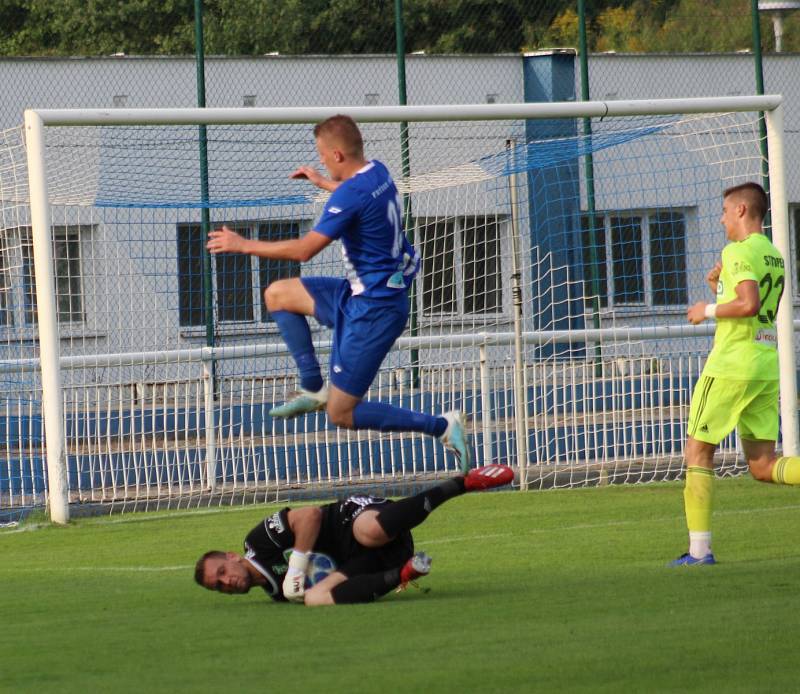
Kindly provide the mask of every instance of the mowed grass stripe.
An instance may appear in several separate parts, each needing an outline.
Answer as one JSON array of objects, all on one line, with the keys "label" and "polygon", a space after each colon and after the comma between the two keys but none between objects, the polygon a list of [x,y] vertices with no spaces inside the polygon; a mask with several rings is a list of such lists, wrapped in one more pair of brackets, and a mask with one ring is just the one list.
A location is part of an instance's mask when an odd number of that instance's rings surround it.
[{"label": "mowed grass stripe", "polygon": [[[800,630],[800,611],[795,608],[800,549],[796,544],[800,490],[728,479],[717,482],[714,549],[721,564],[701,570],[669,570],[663,565],[686,548],[680,483],[549,492],[466,495],[438,509],[415,533],[418,547],[433,547],[433,572],[424,579],[429,595],[410,590],[370,605],[313,609],[273,603],[255,591],[245,596],[224,596],[202,590],[192,582],[193,561],[207,548],[239,549],[245,533],[275,506],[248,507],[231,513],[148,516],[147,524],[82,520],[67,528],[46,528],[27,533],[1,534],[0,649],[0,692],[64,692],[107,691],[200,692],[233,687],[242,692],[304,688],[332,692],[448,692],[791,691],[796,684],[794,635]],[[699,654],[697,667],[687,665],[688,652]]]}]

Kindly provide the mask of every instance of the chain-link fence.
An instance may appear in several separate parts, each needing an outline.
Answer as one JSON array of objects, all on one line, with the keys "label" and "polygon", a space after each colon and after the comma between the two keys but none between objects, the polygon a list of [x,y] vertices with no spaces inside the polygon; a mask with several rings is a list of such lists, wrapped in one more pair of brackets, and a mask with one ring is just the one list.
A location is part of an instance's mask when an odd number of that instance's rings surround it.
[{"label": "chain-link fence", "polygon": [[[763,90],[784,93],[791,102],[798,60],[790,51],[800,50],[800,11],[757,11],[761,7],[789,6],[800,3],[759,3],[752,0],[682,0],[589,2],[529,0],[494,2],[475,0],[316,1],[210,0],[192,3],[131,2],[122,14],[101,4],[64,0],[51,3],[11,2],[0,7],[0,67],[5,87],[0,113],[0,126],[18,125],[24,107],[197,106],[197,73],[194,56],[197,48],[205,55],[206,102],[208,106],[371,105],[503,101],[525,100],[516,64],[521,53],[553,48],[578,49],[583,20],[591,69],[583,76],[576,61],[574,99],[586,85],[591,99],[757,93],[759,86],[756,76],[762,47],[765,53]],[[195,46],[196,27],[202,26],[203,46]]]},{"label": "chain-link fence", "polygon": [[[3,360],[35,359],[33,288],[22,135],[18,128],[25,108],[91,108],[190,107],[198,104],[198,74],[202,74],[207,107],[329,106],[497,103],[580,100],[584,91],[590,100],[740,95],[760,92],[759,68],[763,46],[763,91],[785,95],[787,188],[795,231],[800,233],[800,118],[798,114],[800,55],[790,52],[800,47],[800,11],[776,19],[747,0],[589,3],[518,0],[514,2],[415,0],[388,2],[220,0],[204,4],[203,71],[194,55],[196,16],[190,7],[167,1],[149,9],[147,0],[132,4],[126,17],[104,16],[100,5],[64,0],[56,3],[17,3],[24,11],[13,13],[13,3],[0,7],[0,76],[6,88],[0,108],[0,129],[8,129],[19,166],[8,168],[0,155],[0,190],[19,190],[1,229],[0,277],[18,277],[18,289],[4,279],[0,287],[1,351]],[[6,446],[0,445],[0,493],[23,489],[22,505],[40,503],[45,482],[41,456],[43,434],[36,383],[21,384],[16,378],[4,381],[0,398],[6,411],[0,427]],[[448,132],[410,152],[410,174],[424,174],[420,156],[462,138],[465,149],[455,165],[473,160],[490,137],[492,152],[505,140],[484,123],[480,136]],[[59,238],[64,291],[70,296],[70,281],[83,244],[69,235],[95,227],[62,223]],[[401,129],[397,128],[369,148],[389,163],[398,178],[404,172]],[[132,412],[156,405],[144,377],[113,392],[127,392]],[[588,52],[585,70],[580,52],[582,18]],[[185,342],[202,346],[205,333],[198,328]],[[185,230],[200,237],[197,214]],[[315,158],[309,136],[300,156]],[[176,274],[172,256],[163,264],[170,276]],[[475,217],[453,215],[456,227]],[[417,244],[431,250],[421,230]],[[651,214],[640,204],[639,223]],[[390,390],[399,381],[395,372],[388,381]],[[194,174],[194,162],[183,167]],[[174,396],[162,388],[159,397]],[[757,28],[762,41],[752,40]],[[146,21],[137,13],[150,11]],[[252,304],[261,305],[257,291]]]},{"label": "chain-link fence", "polygon": [[[198,104],[198,74],[204,74],[206,106],[295,106],[513,102],[580,98],[584,92],[593,100],[730,95],[779,92],[786,98],[786,127],[790,154],[800,131],[797,79],[800,57],[790,51],[800,49],[800,11],[758,11],[758,7],[788,7],[796,3],[759,3],[752,0],[660,0],[656,2],[594,2],[523,0],[498,3],[479,0],[397,0],[393,3],[320,0],[313,2],[208,0],[204,3],[134,3],[123,16],[107,14],[102,2],[87,7],[75,0],[54,3],[7,3],[0,15],[0,77],[6,87],[0,109],[0,129],[19,125],[25,107],[191,107]],[[549,49],[566,49],[574,54],[565,79],[573,78],[569,88],[544,88],[525,72],[526,55]],[[787,156],[790,201],[800,201],[799,156]],[[584,23],[588,58],[585,72],[579,55],[581,19]],[[198,72],[195,50],[206,56],[204,70]],[[202,25],[203,46],[195,46],[196,29]]]},{"label": "chain-link fence", "polygon": [[[790,6],[796,3],[758,3],[751,0],[680,0],[596,2],[516,0],[499,3],[477,0],[313,1],[213,0],[191,3],[132,2],[123,14],[109,11],[105,4],[63,0],[51,3],[11,2],[0,8],[0,52],[6,88],[0,119],[4,127],[17,124],[25,107],[197,106],[196,68],[193,56],[199,47],[208,58],[205,71],[207,105],[236,106],[397,104],[406,90],[408,103],[515,101],[525,97],[513,79],[515,56],[551,48],[579,48],[582,20],[592,69],[585,77],[591,98],[613,98],[755,93],[759,87],[756,77],[761,47],[768,56],[764,65],[764,90],[786,92],[796,71],[792,51],[800,49],[800,11],[758,11],[758,7]],[[576,96],[580,96],[582,77],[576,63]],[[196,27],[202,26],[203,46],[195,46]]]}]

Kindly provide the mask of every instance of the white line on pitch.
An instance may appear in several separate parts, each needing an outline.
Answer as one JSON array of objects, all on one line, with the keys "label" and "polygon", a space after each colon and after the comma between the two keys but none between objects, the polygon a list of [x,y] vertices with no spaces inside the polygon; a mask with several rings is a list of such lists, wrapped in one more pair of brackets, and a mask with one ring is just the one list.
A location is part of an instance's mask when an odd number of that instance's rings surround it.
[{"label": "white line on pitch", "polygon": [[[257,510],[259,505],[249,505],[189,510],[153,515],[118,517],[103,517],[86,519],[90,525],[137,523],[148,522],[181,517],[251,511]],[[591,524],[592,523],[523,530],[521,534],[538,534],[557,530],[562,531],[596,529],[618,526],[637,525],[644,523],[660,523],[686,519],[683,515],[677,516],[654,518],[640,518]],[[769,513],[800,509],[800,503],[767,508],[714,511],[714,516]],[[435,544],[505,537],[511,533],[498,533],[483,535],[461,536],[430,541],[425,544]],[[48,523],[38,523],[7,530],[0,530],[0,537],[7,535],[50,527]],[[273,506],[280,505],[285,502],[268,502],[262,506]],[[520,534],[519,530],[512,534]]]},{"label": "white line on pitch", "polygon": [[155,567],[141,566],[90,566],[26,567],[22,568],[18,567],[5,569],[0,569],[0,573],[49,572],[47,573],[70,572],[100,572],[123,573],[157,573],[164,572],[183,571],[193,569],[194,565],[176,565],[174,566],[159,566]]},{"label": "white line on pitch", "polygon": [[[258,510],[259,505],[253,505],[198,509],[191,509],[182,511],[155,513],[151,515],[142,515],[138,517],[134,514],[116,517],[102,516],[88,517],[81,519],[85,525],[96,525],[142,523],[177,518],[224,513],[231,513]],[[43,529],[53,527],[49,522],[25,524],[8,529],[0,527],[0,536]],[[285,502],[267,502],[262,506],[278,506]]]},{"label": "white line on pitch", "polygon": [[[550,533],[557,531],[579,531],[621,526],[632,526],[644,523],[662,523],[683,520],[683,516],[669,516],[671,517],[644,518],[598,523],[589,523],[529,529],[522,532],[517,530],[513,532],[463,536],[428,540],[422,542],[425,546],[469,541],[504,538],[514,535],[532,535]],[[28,567],[21,570],[17,567],[10,569],[0,568],[0,573],[15,573],[28,571],[95,572],[128,573],[152,573],[190,570],[194,565],[175,565],[158,567],[136,566],[122,566],[62,567]],[[715,512],[714,516],[730,516],[748,514],[762,514],[800,509],[800,504],[794,504],[767,508],[726,510]]]},{"label": "white line on pitch", "polygon": [[167,512],[158,513],[151,516],[142,516],[137,518],[133,515],[111,518],[106,517],[104,518],[99,517],[88,519],[91,524],[119,524],[143,522],[185,517],[206,515],[222,513],[251,511],[258,510],[259,506],[279,506],[286,505],[287,501],[271,501],[263,504],[258,504],[243,506],[238,506],[198,509],[191,509],[183,511]]}]

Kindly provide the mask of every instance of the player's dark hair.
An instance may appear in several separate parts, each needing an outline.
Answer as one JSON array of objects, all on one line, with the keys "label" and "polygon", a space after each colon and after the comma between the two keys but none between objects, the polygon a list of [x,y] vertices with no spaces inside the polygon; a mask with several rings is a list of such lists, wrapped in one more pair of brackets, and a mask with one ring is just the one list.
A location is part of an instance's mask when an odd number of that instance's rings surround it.
[{"label": "player's dark hair", "polygon": [[202,555],[196,564],[194,575],[195,582],[199,585],[205,587],[203,582],[205,565],[206,560],[210,558],[223,558],[226,556],[224,552],[217,550],[207,551],[204,555]]},{"label": "player's dark hair", "polygon": [[314,129],[314,134],[315,138],[323,137],[327,139],[330,138],[342,146],[343,151],[350,156],[355,157],[359,157],[363,156],[363,139],[360,131],[355,121],[351,117],[340,114],[331,117],[317,124]]},{"label": "player's dark hair", "polygon": [[728,188],[723,191],[723,199],[731,195],[735,195],[743,197],[749,214],[763,221],[768,209],[768,199],[765,190],[760,184],[753,182],[747,182],[742,184]]}]

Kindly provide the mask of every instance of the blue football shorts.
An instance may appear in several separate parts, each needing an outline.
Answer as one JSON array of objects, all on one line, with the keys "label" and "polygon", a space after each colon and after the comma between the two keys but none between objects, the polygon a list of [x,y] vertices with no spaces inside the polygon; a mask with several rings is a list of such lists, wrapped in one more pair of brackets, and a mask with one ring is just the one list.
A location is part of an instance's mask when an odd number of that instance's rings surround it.
[{"label": "blue football shorts", "polygon": [[355,397],[363,397],[371,385],[385,357],[404,330],[408,319],[409,305],[407,293],[403,291],[392,297],[375,298],[352,295],[349,282],[344,279],[321,277],[304,277],[300,279],[314,301],[316,320],[321,324],[333,329],[329,371],[330,382],[341,390]]}]

